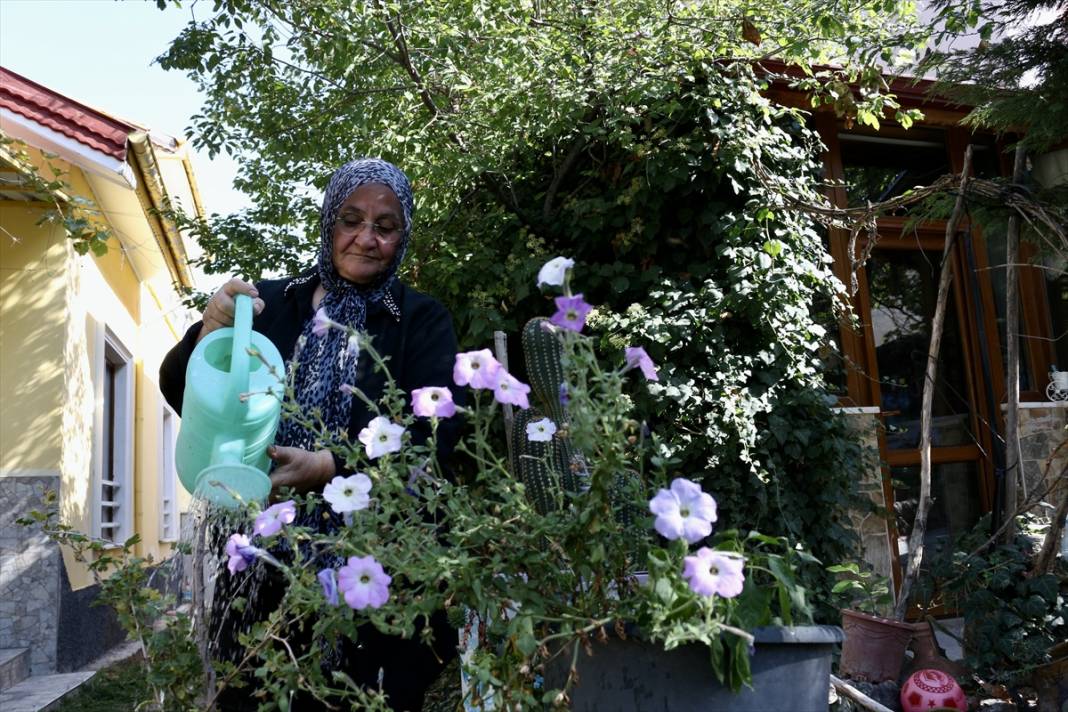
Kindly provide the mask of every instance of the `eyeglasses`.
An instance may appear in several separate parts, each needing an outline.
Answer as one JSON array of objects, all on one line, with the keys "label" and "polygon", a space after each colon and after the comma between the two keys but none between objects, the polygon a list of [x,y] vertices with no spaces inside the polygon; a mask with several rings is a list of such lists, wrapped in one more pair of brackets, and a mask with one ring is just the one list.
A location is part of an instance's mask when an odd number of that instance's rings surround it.
[{"label": "eyeglasses", "polygon": [[335,225],[346,237],[354,237],[362,233],[365,227],[369,226],[378,240],[385,244],[392,244],[399,240],[403,232],[401,228],[381,225],[377,223],[361,220],[354,216],[348,215],[343,215],[335,218]]}]

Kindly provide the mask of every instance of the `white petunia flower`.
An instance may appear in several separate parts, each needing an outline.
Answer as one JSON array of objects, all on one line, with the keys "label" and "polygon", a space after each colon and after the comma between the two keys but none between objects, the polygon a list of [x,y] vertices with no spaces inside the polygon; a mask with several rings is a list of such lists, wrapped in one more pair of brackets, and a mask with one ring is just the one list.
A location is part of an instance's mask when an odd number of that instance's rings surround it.
[{"label": "white petunia flower", "polygon": [[357,473],[348,477],[336,476],[324,487],[323,494],[324,498],[335,512],[342,513],[357,511],[367,508],[370,502],[369,493],[372,487],[372,483],[369,477],[363,473]]},{"label": "white petunia flower", "polygon": [[379,416],[371,420],[367,426],[358,433],[358,440],[365,445],[367,456],[371,459],[375,459],[385,454],[399,451],[402,446],[401,438],[405,430],[403,426],[391,423],[387,417]]},{"label": "white petunia flower", "polygon": [[545,263],[538,272],[537,283],[538,286],[563,286],[566,277],[567,271],[574,266],[574,260],[561,256],[553,259]]},{"label": "white petunia flower", "polygon": [[543,418],[526,425],[527,440],[537,442],[550,442],[557,429],[556,425],[548,418]]}]

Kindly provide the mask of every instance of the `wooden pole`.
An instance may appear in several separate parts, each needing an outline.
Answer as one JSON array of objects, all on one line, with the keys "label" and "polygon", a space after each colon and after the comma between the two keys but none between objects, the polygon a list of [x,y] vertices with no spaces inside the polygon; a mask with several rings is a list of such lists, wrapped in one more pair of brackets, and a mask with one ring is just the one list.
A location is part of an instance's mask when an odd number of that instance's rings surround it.
[{"label": "wooden pole", "polygon": [[908,566],[898,596],[895,612],[896,620],[904,621],[911,590],[918,578],[923,557],[927,519],[931,502],[931,438],[933,399],[937,376],[937,368],[952,275],[952,252],[956,239],[956,228],[963,210],[964,198],[972,162],[972,148],[970,144],[965,152],[960,185],[953,211],[946,227],[945,245],[941,264],[935,310],[931,325],[931,335],[927,359],[921,409],[920,449],[921,453],[920,484],[920,497],[908,547]]},{"label": "wooden pole", "polygon": [[[1018,279],[1019,221],[1017,214],[1013,211],[1008,220],[1006,239],[1006,338],[1007,360],[1006,370],[1007,396],[1005,424],[1006,454],[1006,467],[1003,479],[1005,494],[1002,503],[1001,517],[1011,517],[1018,504],[1018,481],[1026,497],[1026,492],[1018,427],[1019,393],[1019,298]],[[1026,152],[1022,146],[1018,145],[1015,152],[1013,182],[1018,185],[1023,179]],[[1015,523],[1010,521],[1004,530],[1003,541],[1012,541],[1016,534]]]},{"label": "wooden pole", "polygon": [[856,688],[850,685],[832,674],[830,677],[831,684],[839,693],[849,698],[861,706],[862,708],[871,712],[892,712],[892,710],[866,695]]}]

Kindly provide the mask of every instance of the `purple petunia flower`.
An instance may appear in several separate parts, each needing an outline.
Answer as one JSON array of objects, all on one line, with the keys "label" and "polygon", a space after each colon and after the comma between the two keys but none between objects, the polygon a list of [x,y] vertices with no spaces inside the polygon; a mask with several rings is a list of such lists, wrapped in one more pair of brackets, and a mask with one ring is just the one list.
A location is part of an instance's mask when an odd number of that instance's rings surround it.
[{"label": "purple petunia flower", "polygon": [[559,399],[560,405],[565,407],[569,404],[570,400],[570,396],[567,384],[565,383],[561,383],[559,389]]},{"label": "purple petunia flower", "polygon": [[377,608],[385,604],[389,598],[389,585],[392,579],[384,571],[380,563],[371,555],[363,557],[350,557],[346,566],[342,567],[338,573],[338,587],[343,593],[348,607],[358,610],[368,607]]},{"label": "purple petunia flower", "polygon": [[717,519],[717,506],[712,496],[702,491],[698,484],[683,478],[677,478],[672,481],[670,489],[660,489],[657,494],[649,503],[649,510],[656,515],[654,526],[661,535],[670,540],[684,539],[692,545],[711,534],[712,525]]},{"label": "purple petunia flower", "polygon": [[296,505],[292,499],[272,506],[258,515],[255,520],[253,530],[256,535],[268,537],[278,533],[282,529],[283,525],[292,523],[296,516]]},{"label": "purple petunia flower", "polygon": [[468,385],[472,388],[479,389],[493,389],[497,381],[497,374],[501,367],[499,363],[492,355],[488,348],[483,350],[457,353],[453,373],[454,382],[460,386]]},{"label": "purple petunia flower", "polygon": [[331,328],[337,324],[328,317],[325,308],[319,308],[316,312],[313,318],[313,322],[312,333],[317,336],[321,337]]},{"label": "purple petunia flower", "polygon": [[700,595],[707,596],[717,595],[724,598],[733,598],[741,593],[744,582],[744,560],[741,556],[718,552],[707,547],[701,547],[694,555],[685,557],[683,575],[688,581],[691,590]]},{"label": "purple petunia flower", "polygon": [[494,387],[494,397],[499,403],[515,405],[522,409],[529,408],[528,394],[530,390],[529,386],[519,381],[501,368],[498,375],[498,380]]},{"label": "purple petunia flower", "polygon": [[424,387],[412,391],[412,404],[414,415],[422,417],[450,417],[455,414],[456,409],[451,392],[448,388],[440,387]]},{"label": "purple petunia flower", "polygon": [[577,332],[581,332],[585,325],[587,315],[592,310],[592,306],[585,302],[581,293],[571,297],[561,296],[554,299],[558,311],[548,320],[554,325]]},{"label": "purple petunia flower", "polygon": [[657,381],[659,380],[656,366],[642,347],[627,347],[625,350],[625,356],[627,369],[639,368],[647,380],[652,381]]},{"label": "purple petunia flower", "polygon": [[229,557],[227,568],[232,575],[244,570],[254,561],[261,551],[258,547],[252,546],[248,536],[239,533],[235,533],[230,536],[225,547],[225,552]]},{"label": "purple petunia flower", "polygon": [[338,588],[337,579],[335,570],[331,568],[319,570],[317,578],[322,587],[324,596],[328,604],[335,607],[339,605]]}]

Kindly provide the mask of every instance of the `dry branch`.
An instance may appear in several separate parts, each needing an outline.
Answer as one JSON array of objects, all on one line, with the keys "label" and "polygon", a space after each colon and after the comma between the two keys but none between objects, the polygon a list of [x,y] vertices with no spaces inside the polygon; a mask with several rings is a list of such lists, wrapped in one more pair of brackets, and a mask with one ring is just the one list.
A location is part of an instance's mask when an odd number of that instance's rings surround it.
[{"label": "dry branch", "polygon": [[918,579],[923,559],[927,517],[930,508],[931,470],[931,441],[933,398],[937,375],[937,368],[952,273],[952,252],[957,232],[956,227],[963,212],[964,202],[972,160],[972,148],[969,144],[965,152],[960,186],[951,217],[946,226],[945,243],[940,271],[935,311],[931,325],[931,335],[927,358],[921,410],[920,447],[921,462],[920,473],[920,495],[918,507],[908,545],[908,565],[898,596],[895,612],[896,620],[904,620],[912,587]]},{"label": "dry branch", "polygon": [[[1010,184],[979,178],[970,178],[961,190],[961,175],[944,175],[928,186],[917,186],[896,197],[876,203],[868,203],[864,206],[842,208],[834,206],[823,196],[811,194],[811,200],[799,197],[796,185],[781,177],[771,175],[758,162],[753,169],[764,186],[779,196],[785,207],[804,213],[825,227],[844,230],[850,234],[851,294],[856,294],[857,287],[856,273],[863,265],[878,239],[877,220],[879,216],[892,213],[923,202],[935,195],[947,193],[1001,205],[1026,222],[1054,253],[1068,258],[1068,232],[1063,214],[1049,209],[1034,198],[1028,188],[1015,182]],[[866,233],[868,239],[859,256],[856,249],[857,238],[862,231]]]}]

